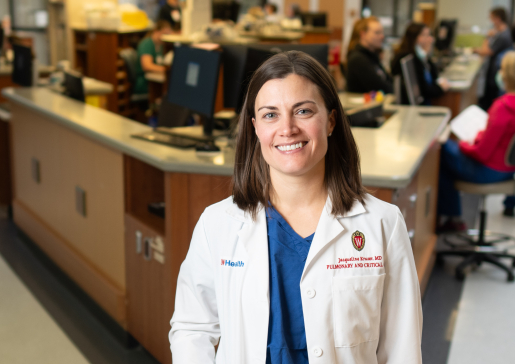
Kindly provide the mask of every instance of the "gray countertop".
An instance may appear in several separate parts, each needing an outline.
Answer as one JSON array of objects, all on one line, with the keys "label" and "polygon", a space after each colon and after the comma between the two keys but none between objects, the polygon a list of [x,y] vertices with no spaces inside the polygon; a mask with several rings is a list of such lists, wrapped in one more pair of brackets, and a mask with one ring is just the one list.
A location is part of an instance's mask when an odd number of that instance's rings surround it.
[{"label": "gray countertop", "polygon": [[[113,113],[76,101],[43,88],[5,88],[2,93],[8,99],[46,115],[58,123],[114,149],[143,161],[163,171],[225,175],[233,175],[234,151],[231,147],[223,147],[221,153],[210,156],[201,155],[192,150],[183,150],[131,138],[131,134],[150,131],[151,128]],[[450,118],[450,110],[442,107],[424,107],[386,106],[386,110],[396,112],[382,127],[376,129],[362,128],[352,128],[360,151],[363,185],[373,187],[401,188],[408,185],[429,148],[436,140]],[[353,103],[343,93],[340,97],[345,104]],[[424,115],[421,112],[430,112],[435,115]]]},{"label": "gray countertop", "polygon": [[483,64],[483,59],[477,55],[466,56],[462,55],[454,58],[452,62],[438,76],[446,78],[450,81],[450,91],[460,92],[467,90],[471,87]]},{"label": "gray countertop", "polygon": [[[11,75],[13,70],[12,64],[4,64],[0,66],[0,75]],[[55,71],[55,67],[46,65],[38,65],[38,70],[40,74],[50,73],[54,71]]]}]

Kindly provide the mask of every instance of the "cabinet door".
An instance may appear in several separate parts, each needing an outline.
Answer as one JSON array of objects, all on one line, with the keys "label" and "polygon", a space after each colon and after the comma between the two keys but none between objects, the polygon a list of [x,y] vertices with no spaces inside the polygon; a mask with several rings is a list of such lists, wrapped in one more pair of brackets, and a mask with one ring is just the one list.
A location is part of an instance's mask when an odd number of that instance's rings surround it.
[{"label": "cabinet door", "polygon": [[125,238],[126,246],[126,261],[128,325],[129,332],[159,361],[164,364],[171,363],[171,355],[168,341],[169,323],[173,313],[173,294],[171,284],[169,249],[165,245],[165,238],[127,213],[125,217],[126,234]]}]

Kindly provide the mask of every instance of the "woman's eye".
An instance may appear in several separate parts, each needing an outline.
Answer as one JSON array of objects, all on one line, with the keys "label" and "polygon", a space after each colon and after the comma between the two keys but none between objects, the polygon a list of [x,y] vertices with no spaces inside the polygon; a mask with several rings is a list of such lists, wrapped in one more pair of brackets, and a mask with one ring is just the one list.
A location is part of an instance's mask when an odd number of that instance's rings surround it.
[{"label": "woman's eye", "polygon": [[271,119],[271,118],[275,117],[276,114],[274,113],[267,113],[262,116],[266,119]]},{"label": "woman's eye", "polygon": [[298,115],[307,115],[311,114],[311,110],[307,109],[300,109],[295,113]]}]

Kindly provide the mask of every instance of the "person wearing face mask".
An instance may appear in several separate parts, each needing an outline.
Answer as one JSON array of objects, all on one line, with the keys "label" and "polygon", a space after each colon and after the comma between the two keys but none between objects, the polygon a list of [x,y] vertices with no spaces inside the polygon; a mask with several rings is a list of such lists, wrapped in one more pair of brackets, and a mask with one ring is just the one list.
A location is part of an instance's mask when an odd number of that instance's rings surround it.
[{"label": "person wearing face mask", "polygon": [[500,53],[513,48],[510,28],[507,23],[509,19],[505,8],[493,8],[490,13],[490,17],[493,27],[488,33],[487,37],[481,47],[475,49],[474,52],[485,58],[484,67],[482,71],[482,78],[484,81],[484,87],[482,91],[482,95],[479,100],[478,105],[485,110],[489,109],[495,99],[499,94],[499,90],[496,84],[495,77],[498,70],[498,57]]},{"label": "person wearing face mask", "polygon": [[383,27],[377,18],[372,16],[367,18],[358,20],[354,26],[348,50],[346,77],[347,82],[346,87],[348,92],[365,93],[372,91],[382,91],[385,93],[393,93],[393,87],[392,79],[382,65],[380,58],[384,37]]},{"label": "person wearing face mask", "polygon": [[188,252],[179,272],[175,305],[169,337],[173,364],[248,364],[368,363],[381,364],[399,363],[422,364],[421,345],[422,317],[419,285],[410,241],[403,216],[399,209],[366,193],[361,181],[359,152],[330,73],[314,59],[303,52],[289,51],[269,57],[252,76],[238,122],[240,126],[236,144],[232,196],[205,209],[195,229]]},{"label": "person wearing face mask", "polygon": [[[465,230],[465,226],[461,219],[461,209],[460,194],[454,187],[454,181],[459,180],[475,183],[490,183],[513,179],[515,167],[506,164],[505,156],[512,140],[515,136],[515,51],[506,52],[501,64],[501,78],[498,82],[500,87],[505,88],[505,94],[496,99],[488,111],[488,120],[486,129],[478,134],[472,144],[464,141],[457,142],[450,139],[442,146],[440,166],[438,202],[438,213],[440,217],[440,223],[439,230],[443,232]],[[504,201],[504,216],[514,216],[515,196],[508,196]]]},{"label": "person wearing face mask", "polygon": [[[446,79],[438,77],[438,70],[431,60],[430,55],[434,41],[434,37],[431,34],[430,28],[426,25],[421,23],[411,23],[406,30],[400,46],[396,53],[391,65],[392,73],[394,76],[398,75],[402,76],[401,59],[410,54],[413,54],[416,75],[418,84],[422,95],[424,99],[423,105],[431,105],[431,99],[440,96],[449,89],[449,84]],[[401,104],[409,104],[406,88],[404,85],[401,94]]]}]

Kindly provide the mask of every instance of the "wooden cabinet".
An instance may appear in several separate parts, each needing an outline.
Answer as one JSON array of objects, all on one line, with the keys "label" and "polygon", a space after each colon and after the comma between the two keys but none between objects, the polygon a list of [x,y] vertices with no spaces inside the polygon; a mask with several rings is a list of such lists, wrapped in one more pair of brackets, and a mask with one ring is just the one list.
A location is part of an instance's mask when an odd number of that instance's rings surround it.
[{"label": "wooden cabinet", "polygon": [[437,238],[435,233],[437,210],[438,179],[440,150],[440,144],[434,143],[427,152],[417,172],[407,187],[400,189],[378,188],[369,188],[369,192],[376,197],[384,201],[397,205],[404,217],[409,235],[411,240],[421,291],[424,292],[433,266],[435,261],[435,249]]},{"label": "wooden cabinet", "polygon": [[[125,232],[125,242],[128,330],[155,358],[163,364],[172,363],[168,340],[169,324],[174,311],[176,284],[179,270],[188,250],[193,230],[201,214],[206,207],[223,199],[230,195],[230,177],[180,173],[165,173],[132,157],[124,156],[125,174]],[[148,212],[148,203],[165,202],[165,214],[164,219]]]},{"label": "wooden cabinet", "polygon": [[10,206],[12,198],[11,187],[10,154],[10,124],[0,118],[0,206],[5,205]]},{"label": "wooden cabinet", "polygon": [[137,48],[139,41],[146,35],[146,31],[122,32],[74,30],[73,37],[73,44],[75,64],[75,68],[87,76],[112,84],[114,88],[113,92],[108,97],[108,110],[122,115],[127,116],[134,111],[130,109],[129,101],[130,103],[128,78],[123,60],[119,56],[119,50],[129,47]]}]

